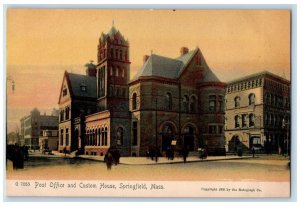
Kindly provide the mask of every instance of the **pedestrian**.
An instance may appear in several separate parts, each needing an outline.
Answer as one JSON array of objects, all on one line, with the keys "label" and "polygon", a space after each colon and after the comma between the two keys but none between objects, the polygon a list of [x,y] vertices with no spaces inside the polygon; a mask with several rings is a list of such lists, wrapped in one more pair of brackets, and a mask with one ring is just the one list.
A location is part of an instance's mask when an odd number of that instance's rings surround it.
[{"label": "pedestrian", "polygon": [[186,160],[188,156],[189,150],[188,152],[188,148],[184,147],[182,152],[184,163],[186,163]]},{"label": "pedestrian", "polygon": [[106,166],[107,164],[107,170],[111,170],[113,159],[113,157],[110,151],[106,153],[108,154],[105,155]]},{"label": "pedestrian", "polygon": [[66,158],[66,154],[67,152],[66,147],[64,147],[63,151],[65,155]]},{"label": "pedestrian", "polygon": [[252,150],[252,155],[254,159],[255,153],[255,149],[253,145]]}]

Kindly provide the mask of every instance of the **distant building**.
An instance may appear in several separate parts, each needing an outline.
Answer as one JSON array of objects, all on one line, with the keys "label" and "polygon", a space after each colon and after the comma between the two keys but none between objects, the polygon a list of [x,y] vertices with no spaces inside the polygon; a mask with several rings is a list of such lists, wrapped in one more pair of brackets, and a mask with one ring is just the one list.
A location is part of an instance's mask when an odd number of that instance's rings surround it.
[{"label": "distant building", "polygon": [[236,152],[237,148],[242,148],[247,151],[253,147],[261,150],[264,152],[285,152],[289,150],[290,136],[289,130],[290,118],[290,81],[266,71],[241,78],[227,83],[225,99],[226,103],[225,116],[225,126],[226,148],[227,152]]},{"label": "distant building", "polygon": [[58,149],[58,130],[43,130],[43,134],[39,139],[39,148],[44,150],[44,149],[53,151]]},{"label": "distant building", "polygon": [[30,149],[39,149],[39,138],[43,135],[43,131],[46,130],[58,130],[58,116],[46,115],[47,114],[41,115],[39,111],[36,107],[35,109],[32,110],[30,115],[24,117],[20,120],[21,126],[21,131],[20,135],[25,138],[24,139],[24,145],[29,146]]},{"label": "distant building", "polygon": [[99,39],[98,50],[98,60],[97,65],[90,63],[86,65],[86,75],[82,75],[65,72],[59,98],[60,119],[59,128],[59,151],[67,150],[68,152],[77,151],[89,155],[104,155],[110,147],[120,149],[122,156],[134,155],[145,156],[150,148],[155,148],[157,143],[158,150],[163,154],[171,147],[178,151],[184,148],[195,151],[200,147],[207,147],[209,154],[225,154],[224,139],[224,106],[225,84],[219,80],[207,64],[201,51],[197,48],[191,51],[184,46],[178,58],[165,57],[154,54],[150,56],[144,56],[144,64],[133,80],[130,81],[130,72],[129,43],[120,32],[113,26],[107,34],[102,33]]}]

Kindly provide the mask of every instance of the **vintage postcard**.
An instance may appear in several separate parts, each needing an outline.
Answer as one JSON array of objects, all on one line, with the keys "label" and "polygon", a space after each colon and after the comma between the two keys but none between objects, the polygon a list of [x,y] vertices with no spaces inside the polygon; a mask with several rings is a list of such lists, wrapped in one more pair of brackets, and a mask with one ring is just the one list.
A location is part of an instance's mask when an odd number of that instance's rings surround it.
[{"label": "vintage postcard", "polygon": [[290,104],[291,94],[291,10],[213,10],[85,9],[62,9],[6,8],[6,105],[7,117],[6,156],[6,196],[132,197],[273,197],[290,198],[291,189],[291,108]]}]

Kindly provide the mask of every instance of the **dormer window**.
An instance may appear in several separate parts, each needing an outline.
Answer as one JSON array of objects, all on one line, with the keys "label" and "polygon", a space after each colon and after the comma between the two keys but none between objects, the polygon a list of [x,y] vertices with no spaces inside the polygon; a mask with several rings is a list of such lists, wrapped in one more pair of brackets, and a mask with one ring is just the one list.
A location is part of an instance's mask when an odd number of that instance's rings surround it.
[{"label": "dormer window", "polygon": [[82,84],[80,85],[80,89],[82,92],[86,92],[87,88],[86,89],[86,85]]},{"label": "dormer window", "polygon": [[66,96],[67,94],[67,88],[64,88],[63,91],[63,96]]}]

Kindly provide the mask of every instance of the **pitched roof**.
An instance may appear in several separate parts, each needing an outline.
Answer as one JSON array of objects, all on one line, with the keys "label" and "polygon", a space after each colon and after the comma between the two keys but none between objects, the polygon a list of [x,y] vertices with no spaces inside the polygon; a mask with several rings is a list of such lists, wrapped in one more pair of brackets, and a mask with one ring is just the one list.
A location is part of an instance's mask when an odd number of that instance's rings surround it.
[{"label": "pitched roof", "polygon": [[158,76],[168,78],[172,78],[172,79],[177,77],[179,69],[181,68],[183,63],[181,61],[153,54],[148,58],[148,59],[141,69],[134,78],[137,78],[141,76]]},{"label": "pitched roof", "polygon": [[157,76],[161,77],[174,79],[178,78],[183,70],[190,60],[194,55],[198,49],[194,49],[196,50],[191,51],[186,54],[175,59],[154,54],[151,55],[140,70],[135,76],[133,79],[138,79],[139,77],[146,76]]},{"label": "pitched roof", "polygon": [[[66,73],[68,76],[70,84],[70,90],[71,90],[73,95],[77,97],[86,97],[95,98],[97,97],[96,84],[97,86],[96,77],[92,76],[82,75],[80,74]],[[86,86],[86,90],[84,91],[82,90],[82,86]]]}]

